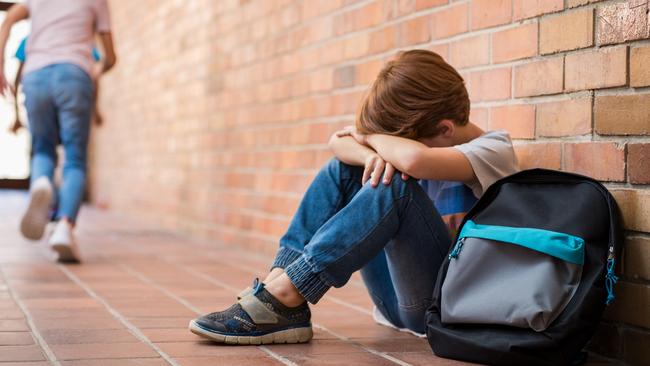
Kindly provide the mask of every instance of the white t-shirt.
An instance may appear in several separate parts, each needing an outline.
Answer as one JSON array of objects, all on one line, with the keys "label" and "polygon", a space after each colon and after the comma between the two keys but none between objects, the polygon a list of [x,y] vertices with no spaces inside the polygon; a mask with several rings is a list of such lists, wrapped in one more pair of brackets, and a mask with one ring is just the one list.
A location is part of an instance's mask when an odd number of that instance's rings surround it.
[{"label": "white t-shirt", "polygon": [[519,169],[515,152],[509,135],[505,130],[488,131],[476,139],[474,139],[464,144],[453,146],[466,156],[470,163],[477,179],[468,185],[472,190],[476,197],[480,198],[487,188],[496,181],[506,176],[516,173]]}]

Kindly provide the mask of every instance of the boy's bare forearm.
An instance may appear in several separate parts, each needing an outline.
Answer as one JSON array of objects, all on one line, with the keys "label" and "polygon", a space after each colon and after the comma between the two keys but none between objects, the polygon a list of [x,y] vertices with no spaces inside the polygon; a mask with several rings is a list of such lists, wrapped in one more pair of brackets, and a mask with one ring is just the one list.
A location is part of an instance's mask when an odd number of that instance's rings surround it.
[{"label": "boy's bare forearm", "polygon": [[329,145],[330,149],[339,160],[349,165],[364,166],[367,158],[371,155],[376,153],[374,150],[357,142],[355,139],[349,136],[339,137],[334,135],[330,138]]},{"label": "boy's bare forearm", "polygon": [[446,180],[469,182],[475,179],[474,171],[469,161],[461,151],[453,147],[430,147],[418,141],[394,136],[376,134],[366,136],[366,143],[375,150],[387,162],[391,163],[397,170],[417,179]]},{"label": "boy's bare forearm", "polygon": [[413,173],[412,168],[422,151],[428,147],[420,142],[413,140],[400,137],[380,134],[373,134],[366,137],[367,144],[373,149],[386,161],[390,163],[399,171],[409,174]]}]

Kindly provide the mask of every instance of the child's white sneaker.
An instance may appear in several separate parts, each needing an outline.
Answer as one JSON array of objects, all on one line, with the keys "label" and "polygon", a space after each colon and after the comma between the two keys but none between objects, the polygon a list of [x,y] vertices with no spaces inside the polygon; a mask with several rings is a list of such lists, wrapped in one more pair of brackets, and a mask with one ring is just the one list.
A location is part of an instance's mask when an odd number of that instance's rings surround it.
[{"label": "child's white sneaker", "polygon": [[30,190],[30,199],[28,207],[21,221],[20,228],[22,234],[27,238],[33,240],[38,240],[43,236],[44,230],[49,220],[50,209],[53,193],[52,185],[47,177],[40,177],[34,181]]},{"label": "child's white sneaker", "polygon": [[61,220],[57,224],[49,241],[49,246],[56,255],[57,262],[80,262],[80,256],[74,235],[71,224],[65,220]]},{"label": "child's white sneaker", "polygon": [[426,338],[426,334],[418,333],[411,330],[407,328],[400,328],[391,323],[378,309],[375,305],[373,308],[373,320],[377,323],[381,325],[385,326],[404,332],[406,332],[421,338]]}]

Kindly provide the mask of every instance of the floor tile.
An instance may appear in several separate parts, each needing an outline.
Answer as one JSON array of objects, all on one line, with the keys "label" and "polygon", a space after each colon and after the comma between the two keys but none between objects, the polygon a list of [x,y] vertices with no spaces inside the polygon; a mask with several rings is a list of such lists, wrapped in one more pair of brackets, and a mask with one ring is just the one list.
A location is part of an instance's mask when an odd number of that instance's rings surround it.
[{"label": "floor tile", "polygon": [[33,345],[28,346],[0,346],[0,362],[7,361],[37,361],[46,360],[39,346]]},{"label": "floor tile", "polygon": [[90,359],[135,358],[155,357],[159,356],[152,348],[145,344],[139,343],[112,343],[108,344],[102,343],[72,344],[65,344],[51,345],[50,347],[58,359],[63,360]]}]

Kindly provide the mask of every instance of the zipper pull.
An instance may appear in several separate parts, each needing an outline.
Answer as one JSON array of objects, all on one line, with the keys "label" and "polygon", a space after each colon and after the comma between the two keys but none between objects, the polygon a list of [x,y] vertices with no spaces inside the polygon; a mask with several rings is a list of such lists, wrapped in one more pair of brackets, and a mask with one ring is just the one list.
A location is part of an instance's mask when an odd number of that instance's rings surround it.
[{"label": "zipper pull", "polygon": [[615,268],[614,246],[610,244],[609,250],[606,269],[606,274],[605,285],[607,293],[606,305],[610,305],[615,298],[614,293],[614,286],[618,281],[618,277],[614,274]]},{"label": "zipper pull", "polygon": [[465,237],[461,238],[460,238],[455,245],[452,251],[449,255],[449,259],[456,259],[460,253],[461,250],[464,243]]}]

